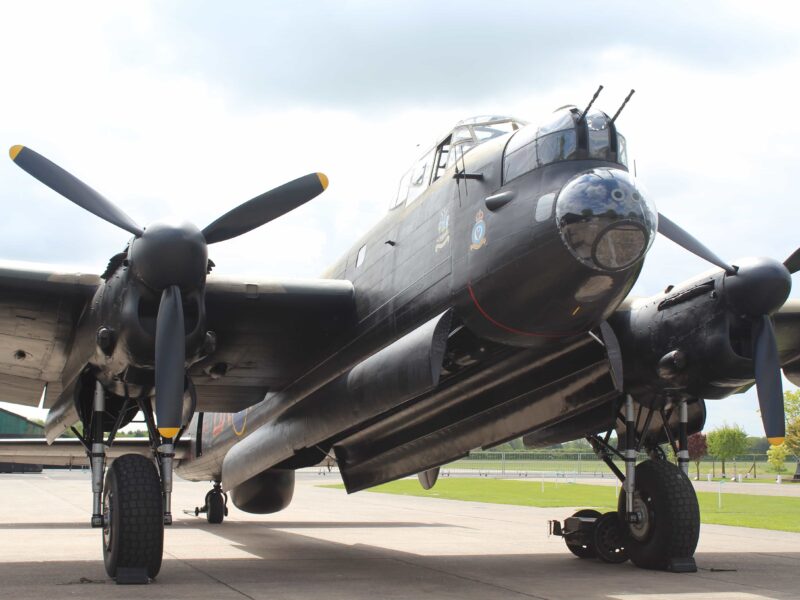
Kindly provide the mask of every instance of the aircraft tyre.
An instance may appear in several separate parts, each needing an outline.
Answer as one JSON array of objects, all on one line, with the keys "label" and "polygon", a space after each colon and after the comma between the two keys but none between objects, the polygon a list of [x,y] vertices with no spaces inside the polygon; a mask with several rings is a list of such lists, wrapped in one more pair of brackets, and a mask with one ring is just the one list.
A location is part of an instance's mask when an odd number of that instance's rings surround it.
[{"label": "aircraft tyre", "polygon": [[206,517],[209,524],[221,524],[223,521],[226,513],[225,500],[223,494],[212,489],[207,495],[206,500],[207,511],[206,512]]},{"label": "aircraft tyre", "polygon": [[145,570],[149,578],[154,579],[159,572],[162,560],[164,527],[162,488],[159,475],[152,460],[138,454],[126,454],[115,460],[108,469],[103,496],[104,523],[103,532],[103,552],[106,571],[110,577],[116,578],[119,569]]},{"label": "aircraft tyre", "polygon": [[[672,560],[693,557],[698,541],[700,526],[700,513],[696,494],[690,481],[680,468],[664,460],[648,460],[637,465],[635,474],[636,488],[634,504],[644,516],[640,523],[627,523],[621,519],[626,532],[627,551],[631,562],[641,568],[667,570]],[[625,515],[625,491],[619,495],[618,509],[621,517]]]},{"label": "aircraft tyre", "polygon": [[[577,557],[583,559],[595,558],[597,555],[594,547],[590,544],[582,544],[570,543],[566,537],[565,541],[568,549]],[[599,518],[601,513],[592,509],[582,509],[571,515],[574,517]]]},{"label": "aircraft tyre", "polygon": [[619,564],[628,561],[627,544],[624,526],[616,512],[609,512],[599,517],[595,523],[593,538],[594,538],[594,549],[598,558],[604,562],[615,564]]}]

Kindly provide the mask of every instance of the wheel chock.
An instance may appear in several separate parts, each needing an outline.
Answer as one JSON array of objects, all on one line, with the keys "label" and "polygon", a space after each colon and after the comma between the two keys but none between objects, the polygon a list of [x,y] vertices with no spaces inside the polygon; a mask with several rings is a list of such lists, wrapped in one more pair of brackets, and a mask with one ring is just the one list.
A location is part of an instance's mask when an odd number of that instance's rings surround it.
[{"label": "wheel chock", "polygon": [[667,571],[675,573],[692,573],[697,572],[697,568],[695,560],[693,557],[677,558],[672,557],[667,567]]},{"label": "wheel chock", "polygon": [[117,585],[141,585],[149,583],[149,578],[145,567],[138,567],[134,568],[130,567],[120,567],[117,569],[116,582]]}]

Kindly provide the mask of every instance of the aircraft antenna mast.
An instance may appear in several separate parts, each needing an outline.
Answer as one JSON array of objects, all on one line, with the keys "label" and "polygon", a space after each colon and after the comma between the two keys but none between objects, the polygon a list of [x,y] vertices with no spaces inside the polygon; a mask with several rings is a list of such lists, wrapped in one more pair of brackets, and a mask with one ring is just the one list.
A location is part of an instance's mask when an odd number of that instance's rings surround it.
[{"label": "aircraft antenna mast", "polygon": [[632,96],[635,92],[635,91],[636,90],[632,89],[631,90],[624,100],[622,104],[611,119],[612,124],[613,123],[622,111]]},{"label": "aircraft antenna mast", "polygon": [[583,112],[578,120],[578,123],[581,123],[599,95],[603,88],[603,85],[600,85],[587,106]]}]

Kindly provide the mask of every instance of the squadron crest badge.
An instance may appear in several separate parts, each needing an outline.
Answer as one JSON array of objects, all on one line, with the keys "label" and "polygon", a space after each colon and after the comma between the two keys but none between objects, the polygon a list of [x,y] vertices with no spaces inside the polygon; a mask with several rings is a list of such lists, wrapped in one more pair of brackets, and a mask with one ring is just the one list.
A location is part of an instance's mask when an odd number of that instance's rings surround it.
[{"label": "squadron crest badge", "polygon": [[475,219],[475,223],[472,229],[470,250],[478,250],[486,244],[486,226],[484,220],[484,214],[482,210],[479,210],[476,214]]}]

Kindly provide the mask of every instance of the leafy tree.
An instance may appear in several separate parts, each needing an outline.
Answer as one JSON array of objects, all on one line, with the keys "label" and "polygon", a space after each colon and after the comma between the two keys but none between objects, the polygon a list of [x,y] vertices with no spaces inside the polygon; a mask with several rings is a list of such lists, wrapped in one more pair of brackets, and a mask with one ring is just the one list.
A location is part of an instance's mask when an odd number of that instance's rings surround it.
[{"label": "leafy tree", "polygon": [[740,426],[735,424],[732,426],[725,425],[710,432],[707,436],[707,444],[709,453],[722,461],[722,475],[725,476],[725,461],[732,459],[746,451],[747,447],[747,434]]},{"label": "leafy tree", "polygon": [[798,460],[794,478],[800,480],[800,390],[784,392],[784,404],[786,419],[786,435],[784,444],[788,453],[793,455]]},{"label": "leafy tree", "polygon": [[784,408],[787,422],[791,422],[800,419],[800,389],[797,390],[784,392]]},{"label": "leafy tree", "polygon": [[765,436],[759,437],[753,436],[747,437],[748,446],[747,453],[754,454],[764,454],[767,452],[771,445],[768,440]]},{"label": "leafy tree", "polygon": [[707,437],[701,431],[688,437],[688,442],[687,447],[689,455],[689,459],[695,462],[697,471],[697,479],[699,480],[700,477],[699,468],[702,458],[708,454]]},{"label": "leafy tree", "polygon": [[788,455],[788,451],[784,443],[776,446],[772,446],[767,453],[769,463],[778,474],[786,470],[784,464]]},{"label": "leafy tree", "polygon": [[578,439],[566,443],[562,446],[565,451],[570,452],[590,453],[593,452],[591,445],[584,439]]},{"label": "leafy tree", "polygon": [[147,430],[135,430],[131,431],[122,431],[118,432],[117,437],[138,437],[147,438],[148,434]]},{"label": "leafy tree", "polygon": [[800,480],[800,418],[797,418],[787,424],[786,429],[786,437],[783,445],[786,449],[788,454],[793,455],[797,461],[797,465],[794,477],[795,480]]}]

